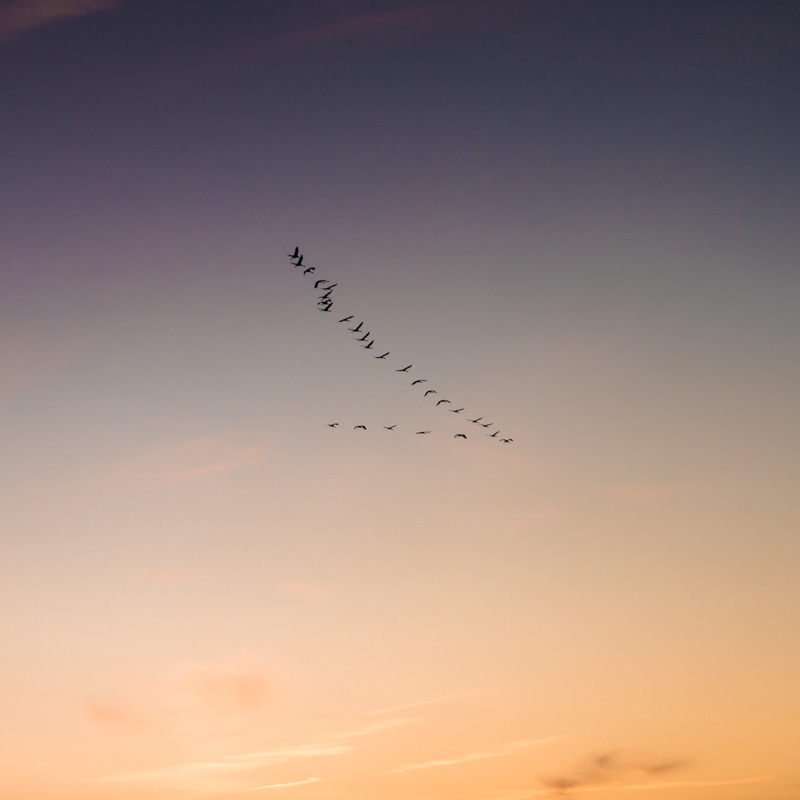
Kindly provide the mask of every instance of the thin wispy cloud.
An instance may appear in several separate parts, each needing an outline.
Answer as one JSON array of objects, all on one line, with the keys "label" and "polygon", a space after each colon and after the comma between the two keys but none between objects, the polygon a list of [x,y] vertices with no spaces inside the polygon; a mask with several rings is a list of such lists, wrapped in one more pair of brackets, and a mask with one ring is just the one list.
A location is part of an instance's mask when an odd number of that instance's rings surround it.
[{"label": "thin wispy cloud", "polygon": [[102,778],[100,782],[122,783],[173,782],[248,771],[261,767],[283,763],[298,759],[340,755],[351,751],[351,745],[327,742],[311,743],[310,744],[281,747],[268,750],[222,757],[218,759],[185,763]]},{"label": "thin wispy cloud", "polygon": [[497,749],[492,751],[471,753],[453,758],[433,760],[404,766],[391,770],[392,773],[399,773],[416,770],[455,765],[480,760],[514,754],[538,745],[543,744],[562,738],[561,736],[550,736],[541,739],[507,742]]},{"label": "thin wispy cloud", "polygon": [[0,8],[0,38],[12,39],[19,36],[32,29],[62,21],[112,9],[122,4],[126,0],[17,0]]},{"label": "thin wispy cloud", "polygon": [[[579,790],[581,794],[591,792],[608,792],[635,791],[686,788],[705,788],[729,786],[764,783],[774,780],[767,776],[755,776],[753,777],[718,780],[697,780],[671,781],[647,783],[618,783],[582,786]],[[513,800],[517,797],[547,797],[551,798],[568,796],[573,790],[568,792],[546,789],[529,791],[519,795],[509,796],[508,800]]]},{"label": "thin wispy cloud", "polygon": [[300,780],[291,782],[271,784],[251,788],[243,791],[252,792],[271,789],[291,787],[320,782],[321,779],[314,777],[310,777]]},{"label": "thin wispy cloud", "polygon": [[272,33],[237,42],[236,46],[207,54],[204,64],[195,66],[170,79],[155,80],[139,87],[140,92],[181,90],[205,84],[213,84],[228,75],[266,62],[307,55],[337,42],[348,43],[399,40],[450,25],[469,24],[480,24],[487,19],[499,16],[501,7],[510,3],[497,0],[491,3],[467,3],[463,0],[446,0],[438,3],[412,4],[390,10],[338,14],[337,18],[323,20],[317,24],[279,35]]}]

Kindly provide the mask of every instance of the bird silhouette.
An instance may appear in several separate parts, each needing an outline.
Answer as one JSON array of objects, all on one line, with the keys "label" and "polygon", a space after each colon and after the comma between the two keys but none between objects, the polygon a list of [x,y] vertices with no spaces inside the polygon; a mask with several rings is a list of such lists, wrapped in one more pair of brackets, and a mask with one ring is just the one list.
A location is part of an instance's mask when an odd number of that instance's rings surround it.
[{"label": "bird silhouette", "polygon": [[468,437],[464,434],[463,433],[459,434],[455,434],[454,437],[455,438],[462,438],[466,439]]},{"label": "bird silhouette", "polygon": [[500,441],[506,443],[514,442],[513,441],[513,439],[511,438],[501,438]]},{"label": "bird silhouette", "polygon": [[454,409],[448,410],[452,413],[459,413],[465,409],[463,407],[458,409]]},{"label": "bird silhouette", "polygon": [[353,319],[353,315],[351,315],[349,316],[339,320],[338,323],[350,321]]},{"label": "bird silhouette", "polygon": [[427,382],[427,379],[418,379],[414,381],[413,381],[411,385],[413,386],[420,383]]},{"label": "bird silhouette", "polygon": [[322,284],[327,283],[329,283],[329,281],[325,279],[319,279],[315,282],[314,287],[315,289],[319,288]]},{"label": "bird silhouette", "polygon": [[487,434],[490,438],[494,438],[498,436],[499,432],[499,431],[500,430],[496,431],[492,434]]},{"label": "bird silhouette", "polygon": [[429,431],[417,431],[416,434],[419,435],[429,434],[431,432]]},{"label": "bird silhouette", "polygon": [[382,355],[378,356],[375,356],[375,358],[380,359],[385,359],[390,353],[390,351],[388,351]]},{"label": "bird silhouette", "polygon": [[486,428],[490,427],[495,423],[491,423],[491,422],[489,423],[480,423],[482,427]]},{"label": "bird silhouette", "polygon": [[437,406],[443,403],[450,403],[452,402],[446,399],[440,399],[436,404]]},{"label": "bird silhouette", "polygon": [[362,341],[366,341],[368,338],[370,334],[370,332],[367,332],[364,336],[356,339],[355,340],[360,342]]},{"label": "bird silhouette", "polygon": [[479,417],[475,419],[469,419],[468,421],[472,422],[473,423],[480,423],[480,420],[484,419],[482,418],[484,417]]},{"label": "bird silhouette", "polygon": [[439,393],[435,390],[430,390],[430,389],[425,392],[424,397],[427,397],[428,395],[434,393],[432,394]]},{"label": "bird silhouette", "polygon": [[338,422],[333,422],[335,423],[330,423],[329,422],[328,427],[336,428],[339,424]]},{"label": "bird silhouette", "polygon": [[304,275],[314,273],[316,268],[312,266],[305,269],[303,273]]},{"label": "bird silhouette", "polygon": [[359,429],[367,430],[366,426],[362,425],[356,425],[358,426],[354,426],[354,430]]},{"label": "bird silhouette", "polygon": [[365,345],[362,345],[361,344],[362,348],[368,349],[372,349],[373,343],[374,345],[374,340],[372,340]]},{"label": "bird silhouette", "polygon": [[406,367],[402,369],[398,369],[395,371],[402,372],[406,372],[414,365],[412,364],[411,364]]},{"label": "bird silhouette", "polygon": [[292,263],[295,268],[303,265],[303,255],[301,254],[296,262]]},{"label": "bird silhouette", "polygon": [[298,258],[300,254],[299,251],[299,247],[296,246],[293,254],[289,254],[290,259],[291,258]]},{"label": "bird silhouette", "polygon": [[391,425],[393,426],[385,426],[383,427],[387,430],[394,430],[394,429],[396,426],[396,424]]},{"label": "bird silhouette", "polygon": [[352,332],[360,332],[361,329],[364,324],[362,320],[354,329],[348,329]]},{"label": "bird silhouette", "polygon": [[319,308],[318,310],[324,312],[331,312],[332,310],[331,306],[330,305],[326,305]]}]

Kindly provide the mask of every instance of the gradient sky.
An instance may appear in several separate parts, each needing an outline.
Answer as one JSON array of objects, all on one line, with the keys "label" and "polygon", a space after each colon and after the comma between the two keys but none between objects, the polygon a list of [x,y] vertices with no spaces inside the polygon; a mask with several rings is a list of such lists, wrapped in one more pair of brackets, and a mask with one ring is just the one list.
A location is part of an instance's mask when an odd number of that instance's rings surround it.
[{"label": "gradient sky", "polygon": [[[2,0],[0,12],[0,796],[14,800],[525,800],[538,797],[683,800],[798,800],[800,406],[800,3],[750,0]],[[313,281],[335,281],[333,314],[317,312]],[[352,314],[376,341],[366,352],[338,319]],[[305,276],[286,257],[297,245],[316,272]]]}]

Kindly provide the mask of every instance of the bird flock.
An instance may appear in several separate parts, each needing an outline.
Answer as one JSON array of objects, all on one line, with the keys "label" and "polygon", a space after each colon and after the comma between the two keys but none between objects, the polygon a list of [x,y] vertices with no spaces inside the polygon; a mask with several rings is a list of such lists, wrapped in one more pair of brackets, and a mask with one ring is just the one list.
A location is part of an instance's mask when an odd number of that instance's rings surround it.
[{"label": "bird flock", "polygon": [[[316,267],[307,265],[298,245],[293,253],[287,254],[294,269],[301,269],[303,276],[312,276],[314,283],[314,289],[321,293],[317,296],[317,309],[322,313],[333,314],[333,291],[339,284],[326,279],[316,277]],[[361,320],[350,328],[356,315],[350,314],[337,320],[337,325],[344,325],[347,332],[358,335],[352,337],[364,350],[372,351],[373,359],[385,361],[391,354],[390,350],[378,355],[374,339],[370,330],[364,330],[365,321]],[[449,399],[436,397],[439,393],[437,389],[425,387],[430,381],[426,378],[416,378],[409,383],[411,387],[421,387],[423,399],[432,398],[434,409],[453,404]],[[492,432],[483,431],[487,437],[506,444],[513,442],[512,437],[500,437],[500,431],[494,422],[485,422],[483,416],[470,418],[464,413],[463,420],[482,429],[495,428]],[[409,364],[401,368],[395,368],[394,372],[409,376],[414,364]],[[445,409],[451,413],[458,415],[466,411],[465,407]],[[468,439],[467,433],[460,432],[453,435],[455,439]],[[396,424],[382,426],[386,431],[393,431],[397,428]],[[412,431],[416,435],[429,435],[431,430]],[[353,430],[366,431],[367,427],[362,424],[354,426]],[[339,422],[331,422],[326,425],[334,429],[339,427]]]}]

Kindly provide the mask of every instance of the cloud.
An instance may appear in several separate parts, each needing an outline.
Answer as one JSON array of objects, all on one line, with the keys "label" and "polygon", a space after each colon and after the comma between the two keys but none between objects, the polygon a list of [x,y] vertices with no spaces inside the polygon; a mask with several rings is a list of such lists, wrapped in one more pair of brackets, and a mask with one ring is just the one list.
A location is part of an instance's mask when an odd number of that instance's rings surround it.
[{"label": "cloud", "polygon": [[85,713],[92,723],[123,731],[141,730],[192,729],[207,725],[214,726],[239,719],[243,715],[261,711],[269,705],[271,683],[269,674],[265,667],[251,656],[240,656],[225,662],[212,664],[199,663],[184,665],[165,678],[129,691],[123,699],[91,698],[85,704]]},{"label": "cloud", "polygon": [[310,777],[301,780],[285,783],[280,783],[261,786],[245,790],[244,791],[250,792],[271,789],[289,787],[313,783],[320,782],[320,779],[315,777]]},{"label": "cloud", "polygon": [[408,5],[398,8],[367,13],[353,13],[281,35],[255,35],[247,41],[239,41],[233,46],[207,54],[204,64],[191,66],[181,74],[165,80],[156,79],[138,87],[141,92],[159,92],[189,89],[199,85],[212,84],[237,71],[251,68],[263,63],[298,56],[305,56],[334,42],[373,41],[381,37],[405,37],[418,34],[451,24],[481,24],[487,19],[499,16],[501,6],[510,4],[511,0],[495,0],[491,3],[462,0],[447,0],[443,2]]},{"label": "cloud", "polygon": [[167,570],[155,568],[149,568],[142,571],[141,575],[144,580],[149,583],[162,584],[175,584],[183,582],[187,576],[186,571],[180,570]]},{"label": "cloud", "polygon": [[256,465],[264,454],[265,448],[261,435],[250,433],[226,432],[201,438],[172,442],[145,450],[114,465],[105,465],[103,472],[103,479],[117,485],[142,484],[153,486],[175,486],[201,480],[208,480],[219,474],[248,468]]},{"label": "cloud", "polygon": [[584,759],[566,775],[540,779],[550,796],[564,796],[575,792],[594,791],[609,787],[620,788],[627,786],[639,785],[646,789],[648,779],[680,770],[688,764],[685,760],[656,761],[655,762],[629,758],[613,753],[605,753]]},{"label": "cloud", "polygon": [[400,767],[390,771],[393,773],[400,773],[415,770],[459,764],[479,760],[513,754],[537,745],[560,739],[560,736],[551,736],[534,740],[507,742],[495,751],[472,753],[453,758],[428,761]]},{"label": "cloud", "polygon": [[15,38],[34,28],[60,21],[112,9],[122,4],[125,0],[14,0],[0,7],[0,37],[7,39]]}]

